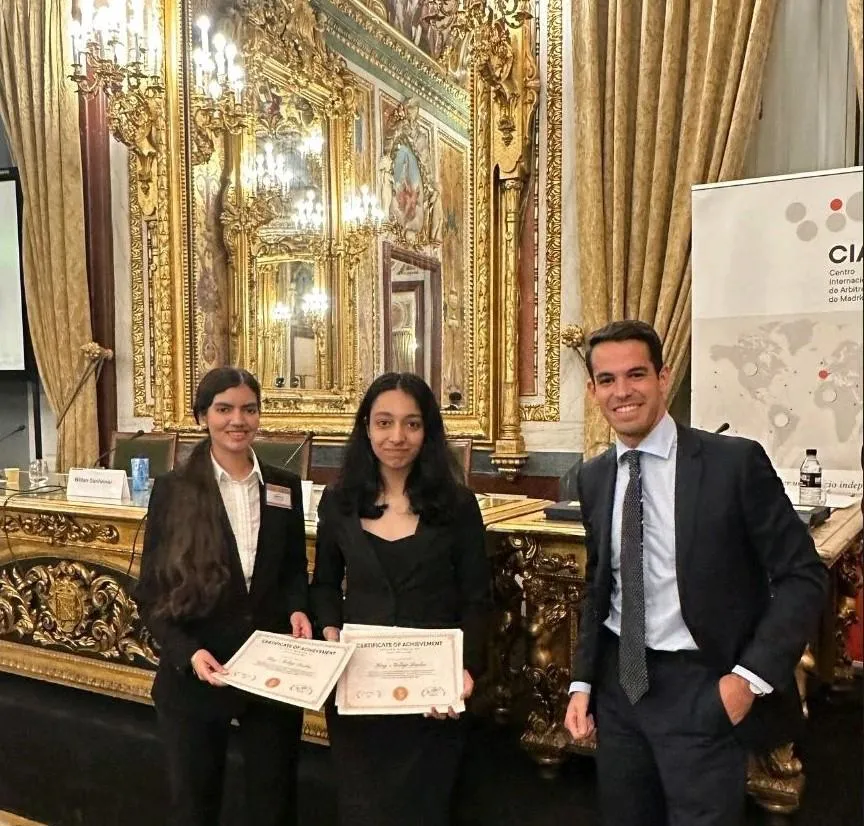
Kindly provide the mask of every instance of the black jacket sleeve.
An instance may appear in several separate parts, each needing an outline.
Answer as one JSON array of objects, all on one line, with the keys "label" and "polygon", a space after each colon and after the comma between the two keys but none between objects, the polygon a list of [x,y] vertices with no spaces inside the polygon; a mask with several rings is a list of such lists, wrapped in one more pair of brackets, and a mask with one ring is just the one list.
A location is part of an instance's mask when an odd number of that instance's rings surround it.
[{"label": "black jacket sleeve", "polygon": [[586,550],[586,564],[584,594],[581,604],[577,643],[571,669],[571,680],[592,683],[594,679],[594,665],[596,658],[598,633],[602,619],[598,617],[596,608],[598,551],[595,539],[596,535],[592,528],[591,510],[586,493],[585,465],[579,468],[577,479],[577,488],[582,511],[582,519],[586,534],[585,538]]},{"label": "black jacket sleeve", "polygon": [[142,617],[160,648],[160,660],[181,671],[191,667],[191,657],[202,646],[181,622],[153,614],[160,594],[160,586],[155,573],[160,556],[166,552],[163,540],[164,523],[172,493],[171,475],[158,478],[154,483],[149,502],[142,554],[140,578],[135,593]]},{"label": "black jacket sleeve", "polygon": [[818,556],[813,540],[806,527],[797,515],[763,448],[757,442],[751,442],[747,460],[744,464],[740,491],[748,537],[770,582],[772,598],[740,660],[740,664],[775,687],[783,685],[794,671],[807,641],[811,638],[825,601],[828,580],[827,569]]}]

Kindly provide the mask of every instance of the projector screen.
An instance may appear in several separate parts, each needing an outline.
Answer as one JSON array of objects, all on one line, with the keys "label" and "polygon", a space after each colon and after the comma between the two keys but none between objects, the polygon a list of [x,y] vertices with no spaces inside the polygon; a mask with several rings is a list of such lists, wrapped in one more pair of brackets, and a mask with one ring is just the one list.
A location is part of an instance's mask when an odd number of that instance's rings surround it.
[{"label": "projector screen", "polygon": [[16,178],[8,171],[0,169],[0,371],[24,371],[26,367],[25,360],[25,341],[21,278],[21,267],[19,245],[19,217]]}]

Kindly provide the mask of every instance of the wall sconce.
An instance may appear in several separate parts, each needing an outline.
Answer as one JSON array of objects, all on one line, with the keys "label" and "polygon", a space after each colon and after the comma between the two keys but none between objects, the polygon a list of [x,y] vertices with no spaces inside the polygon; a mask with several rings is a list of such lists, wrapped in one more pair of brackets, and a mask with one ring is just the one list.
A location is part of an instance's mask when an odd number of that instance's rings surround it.
[{"label": "wall sconce", "polygon": [[323,320],[329,307],[329,300],[325,291],[319,288],[315,288],[302,297],[302,309],[304,314],[313,322]]},{"label": "wall sconce", "polygon": [[100,90],[110,97],[134,90],[145,92],[152,87],[161,92],[161,42],[155,10],[149,9],[149,20],[145,31],[145,0],[132,0],[131,13],[127,19],[125,0],[110,0],[98,9],[94,9],[94,0],[80,0],[78,19],[73,17],[70,24],[73,62],[73,74],[69,77],[77,84],[79,93],[88,97]]},{"label": "wall sconce", "polygon": [[347,199],[343,207],[343,226],[345,231],[339,250],[345,257],[346,266],[350,270],[357,266],[369,247],[372,238],[384,231],[386,214],[379,204],[377,196],[365,184],[360,187],[360,194]]},{"label": "wall sconce", "polygon": [[275,153],[273,144],[268,142],[265,146],[265,151],[257,155],[254,176],[254,190],[260,194],[271,192],[278,193],[284,200],[288,197],[293,176],[292,170],[287,166],[285,154]]},{"label": "wall sconce", "polygon": [[292,317],[292,310],[288,305],[281,301],[276,303],[276,304],[272,311],[272,317],[274,321],[281,323],[287,322]]},{"label": "wall sconce", "polygon": [[327,354],[328,349],[326,331],[327,333],[326,316],[329,306],[329,300],[326,292],[319,288],[314,288],[302,297],[302,311],[311,324],[315,339],[317,366],[317,372],[322,388],[329,388],[332,383],[329,361]]},{"label": "wall sconce", "polygon": [[324,226],[324,205],[320,200],[316,200],[316,192],[310,189],[306,193],[305,198],[300,198],[293,204],[294,210],[291,216],[291,220],[297,231],[313,233],[321,232]]},{"label": "wall sconce", "polygon": [[384,211],[380,206],[376,195],[370,192],[369,187],[364,184],[360,189],[360,194],[346,200],[344,207],[343,221],[348,232],[360,232],[373,234],[380,231],[385,218]]},{"label": "wall sconce", "polygon": [[324,145],[324,138],[321,130],[316,130],[302,137],[296,149],[300,155],[305,157],[310,155],[319,156],[322,154]]},{"label": "wall sconce", "polygon": [[198,44],[192,54],[194,81],[194,89],[192,97],[193,122],[195,126],[193,164],[205,163],[211,157],[215,144],[215,134],[222,131],[238,135],[248,123],[249,114],[245,101],[245,72],[241,64],[237,62],[239,48],[218,31],[210,38],[211,20],[203,15],[195,22],[199,33]]},{"label": "wall sconce", "polygon": [[155,213],[156,201],[155,173],[153,168],[156,152],[156,139],[154,130],[157,120],[156,104],[164,91],[161,80],[162,66],[162,48],[157,9],[153,6],[145,6],[144,0],[132,0],[127,17],[127,0],[109,0],[96,9],[94,0],[80,0],[77,18],[73,16],[70,25],[72,45],[72,74],[68,77],[76,83],[79,95],[89,98],[101,91],[107,96],[107,123],[113,137],[135,153],[138,163],[138,194],[143,216],[148,217]]}]

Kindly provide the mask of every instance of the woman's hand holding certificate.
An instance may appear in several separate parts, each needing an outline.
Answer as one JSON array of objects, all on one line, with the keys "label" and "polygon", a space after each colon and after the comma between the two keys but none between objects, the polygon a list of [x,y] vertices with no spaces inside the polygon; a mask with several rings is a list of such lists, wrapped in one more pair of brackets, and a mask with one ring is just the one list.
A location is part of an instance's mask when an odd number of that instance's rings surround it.
[{"label": "woman's hand holding certificate", "polygon": [[288,703],[305,709],[320,710],[349,661],[355,648],[351,643],[317,641],[256,630],[225,666],[225,673],[215,674],[214,678],[234,687],[274,700]]},{"label": "woman's hand holding certificate", "polygon": [[463,635],[461,629],[418,629],[345,624],[341,633],[341,642],[355,645],[355,650],[337,685],[336,704],[341,715],[381,715],[424,714],[434,710],[445,713],[451,710],[455,713],[464,711]]}]

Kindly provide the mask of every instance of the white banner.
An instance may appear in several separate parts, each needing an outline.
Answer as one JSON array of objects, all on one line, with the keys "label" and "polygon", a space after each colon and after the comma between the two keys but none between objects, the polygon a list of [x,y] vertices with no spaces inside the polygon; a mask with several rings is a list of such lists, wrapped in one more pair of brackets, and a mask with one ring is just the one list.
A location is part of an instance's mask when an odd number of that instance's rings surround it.
[{"label": "white banner", "polygon": [[816,448],[823,467],[823,488],[836,493],[862,494],[862,353],[864,349],[862,282],[864,239],[862,219],[862,167],[693,187],[692,310],[692,421],[695,426],[711,430],[728,421],[731,433],[759,440],[787,485],[796,486],[805,448]]}]

